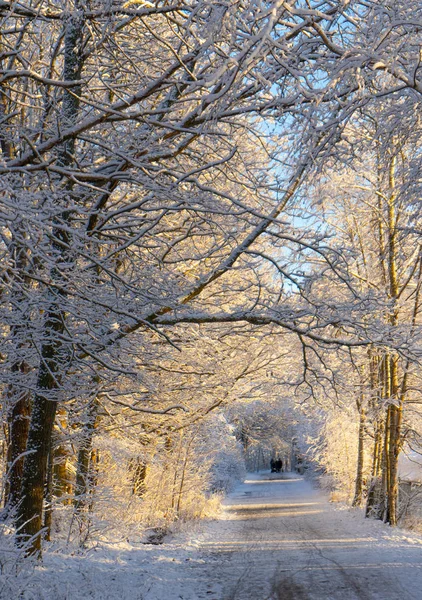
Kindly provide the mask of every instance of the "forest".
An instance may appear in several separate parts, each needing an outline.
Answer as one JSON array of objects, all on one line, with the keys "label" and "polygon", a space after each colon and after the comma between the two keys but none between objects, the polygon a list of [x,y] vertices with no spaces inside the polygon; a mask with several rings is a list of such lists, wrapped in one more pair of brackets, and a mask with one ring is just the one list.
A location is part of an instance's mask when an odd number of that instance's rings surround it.
[{"label": "forest", "polygon": [[422,1],[410,0],[0,0],[0,324],[2,505],[0,547],[21,560],[38,560],[53,546],[86,549],[96,541],[134,534],[153,540],[196,519],[211,518],[225,494],[249,471],[269,468],[269,459],[277,453],[287,463],[300,461],[337,498],[364,509],[365,516],[394,526],[405,523],[421,531],[420,512],[410,516],[400,499],[400,462],[405,457],[417,465],[422,446],[421,377],[422,345],[422,122]]}]

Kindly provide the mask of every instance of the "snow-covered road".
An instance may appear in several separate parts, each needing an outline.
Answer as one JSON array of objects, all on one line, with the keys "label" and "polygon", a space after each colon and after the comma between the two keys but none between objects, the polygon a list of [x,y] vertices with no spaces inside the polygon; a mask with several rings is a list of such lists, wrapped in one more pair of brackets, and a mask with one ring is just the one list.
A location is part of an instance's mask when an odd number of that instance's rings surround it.
[{"label": "snow-covered road", "polygon": [[210,579],[219,584],[210,587],[206,597],[218,600],[390,600],[420,600],[422,596],[422,547],[418,536],[406,536],[382,524],[362,519],[361,515],[345,510],[337,510],[327,502],[327,498],[307,481],[292,474],[273,475],[263,474],[248,479],[227,501],[224,520],[210,524],[201,544],[204,560],[209,566]]},{"label": "snow-covered road", "polygon": [[325,495],[304,479],[293,474],[272,475],[264,473],[252,475],[228,497],[220,519],[206,523],[199,523],[193,532],[176,535],[157,547],[129,541],[99,544],[84,555],[51,551],[46,553],[44,564],[25,581],[18,575],[24,590],[14,595],[0,584],[0,600],[7,600],[122,600],[422,600],[422,537],[387,527],[382,523],[363,519],[361,511],[342,509],[329,503]]}]

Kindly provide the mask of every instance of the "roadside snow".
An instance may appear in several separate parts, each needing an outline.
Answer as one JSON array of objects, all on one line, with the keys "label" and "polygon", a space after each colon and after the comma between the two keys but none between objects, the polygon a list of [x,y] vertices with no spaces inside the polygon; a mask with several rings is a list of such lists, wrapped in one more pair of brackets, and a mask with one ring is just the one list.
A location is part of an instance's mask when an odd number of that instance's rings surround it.
[{"label": "roadside snow", "polygon": [[402,452],[399,457],[399,475],[402,480],[415,481],[422,481],[422,457],[419,453],[412,451],[408,451],[406,452]]}]

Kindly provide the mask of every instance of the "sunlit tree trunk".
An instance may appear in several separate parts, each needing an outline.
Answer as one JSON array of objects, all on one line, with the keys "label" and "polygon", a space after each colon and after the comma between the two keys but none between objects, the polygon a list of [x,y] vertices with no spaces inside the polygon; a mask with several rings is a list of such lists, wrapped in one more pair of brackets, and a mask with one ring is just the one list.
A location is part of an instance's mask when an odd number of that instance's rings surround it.
[{"label": "sunlit tree trunk", "polygon": [[59,408],[56,418],[56,426],[53,435],[53,493],[56,498],[65,497],[61,502],[65,505],[71,503],[72,483],[69,477],[68,462],[69,452],[64,439],[66,437],[67,421],[67,416],[66,412],[63,408]]},{"label": "sunlit tree trunk", "polygon": [[132,493],[140,497],[144,496],[145,490],[145,483],[147,472],[147,465],[139,456],[131,461],[129,468],[132,475]]},{"label": "sunlit tree trunk", "polygon": [[[385,447],[387,472],[386,476],[387,492],[387,510],[385,520],[393,526],[397,524],[398,512],[398,462],[401,446],[401,430],[403,405],[399,393],[398,355],[394,352],[389,356],[389,403],[387,415],[387,423],[385,432],[386,442]],[[398,310],[396,306],[399,291],[397,271],[397,224],[395,178],[396,160],[394,156],[390,162],[389,181],[388,218],[388,270],[390,294],[392,305],[389,321],[392,328],[396,327],[398,323]]]},{"label": "sunlit tree trunk", "polygon": [[358,447],[357,466],[354,497],[352,504],[354,506],[360,506],[362,502],[363,490],[363,477],[364,459],[365,437],[365,432],[366,420],[365,409],[363,403],[363,393],[358,401],[357,406],[359,413]]}]

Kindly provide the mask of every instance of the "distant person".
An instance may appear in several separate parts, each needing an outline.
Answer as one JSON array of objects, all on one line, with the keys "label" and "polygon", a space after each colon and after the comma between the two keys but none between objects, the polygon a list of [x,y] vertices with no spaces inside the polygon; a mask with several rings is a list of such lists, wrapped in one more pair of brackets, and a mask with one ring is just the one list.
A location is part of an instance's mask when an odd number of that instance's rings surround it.
[{"label": "distant person", "polygon": [[276,470],[276,466],[275,462],[277,462],[272,458],[271,457],[270,463],[271,473],[275,472]]}]

